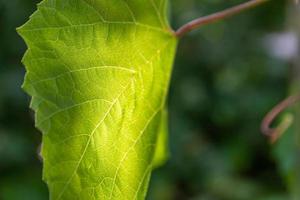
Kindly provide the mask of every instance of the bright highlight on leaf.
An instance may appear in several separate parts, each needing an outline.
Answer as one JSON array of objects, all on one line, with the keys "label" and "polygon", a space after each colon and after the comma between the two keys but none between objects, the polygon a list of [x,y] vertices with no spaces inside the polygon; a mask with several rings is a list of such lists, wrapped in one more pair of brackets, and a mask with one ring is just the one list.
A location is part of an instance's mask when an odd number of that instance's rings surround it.
[{"label": "bright highlight on leaf", "polygon": [[29,46],[23,61],[26,67],[27,72],[24,84],[24,88],[32,97],[31,107],[36,111],[36,126],[43,132],[43,143],[42,154],[44,161],[44,167],[43,176],[48,185],[50,192],[50,199],[82,200],[97,199],[131,200],[136,199],[144,199],[153,167],[162,163],[164,159],[164,146],[166,138],[166,132],[165,128],[166,120],[163,113],[177,40],[170,29],[166,17],[167,0],[44,0],[27,23],[17,30]]}]

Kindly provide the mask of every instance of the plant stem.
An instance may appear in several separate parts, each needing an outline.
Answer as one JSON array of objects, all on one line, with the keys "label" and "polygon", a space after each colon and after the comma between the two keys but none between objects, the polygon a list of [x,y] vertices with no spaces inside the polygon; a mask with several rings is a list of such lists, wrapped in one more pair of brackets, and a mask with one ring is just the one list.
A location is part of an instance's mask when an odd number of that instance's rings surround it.
[{"label": "plant stem", "polygon": [[282,112],[287,108],[293,105],[299,101],[300,101],[300,95],[296,95],[298,96],[291,96],[284,100],[273,108],[265,117],[262,122],[261,126],[261,130],[263,134],[270,137],[271,138],[271,142],[275,142],[279,137],[285,130],[289,126],[289,122],[283,122],[276,128],[270,128],[271,125],[275,118]]},{"label": "plant stem", "polygon": [[242,11],[252,8],[261,4],[270,0],[251,0],[247,2],[233,7],[220,12],[219,12],[206,16],[195,19],[179,28],[175,33],[175,34],[177,37],[181,37],[187,33],[193,30],[198,28],[203,25],[215,22],[239,13]]}]

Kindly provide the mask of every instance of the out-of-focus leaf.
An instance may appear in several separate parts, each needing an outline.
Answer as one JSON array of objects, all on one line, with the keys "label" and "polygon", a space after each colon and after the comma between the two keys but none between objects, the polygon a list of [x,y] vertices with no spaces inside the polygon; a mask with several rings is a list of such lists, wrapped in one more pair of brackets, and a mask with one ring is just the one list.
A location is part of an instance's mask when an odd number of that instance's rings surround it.
[{"label": "out-of-focus leaf", "polygon": [[[299,156],[300,148],[299,134],[299,130],[297,127],[297,121],[294,121],[294,123],[281,137],[275,145],[274,148],[274,153],[275,157],[277,160],[279,168],[287,183],[288,187],[290,191],[291,199],[295,200],[299,199],[300,195],[299,186],[300,188],[300,160]],[[296,119],[300,119],[297,116]],[[296,112],[293,113],[296,114]]]},{"label": "out-of-focus leaf", "polygon": [[[290,193],[290,200],[299,200],[300,198],[300,142],[300,111],[299,102],[295,105],[289,111],[293,116],[294,120],[292,125],[282,136],[277,143],[274,148],[274,154],[278,163],[280,171],[285,179],[289,189]],[[291,31],[293,30],[296,35],[300,38],[300,26],[299,22],[300,18],[300,7],[298,6],[291,5],[288,14],[288,23]],[[300,65],[300,56],[298,51],[298,55],[295,55],[292,69],[294,72],[290,82],[290,87],[291,91],[294,95],[299,94],[300,88],[300,75],[299,71]]]}]

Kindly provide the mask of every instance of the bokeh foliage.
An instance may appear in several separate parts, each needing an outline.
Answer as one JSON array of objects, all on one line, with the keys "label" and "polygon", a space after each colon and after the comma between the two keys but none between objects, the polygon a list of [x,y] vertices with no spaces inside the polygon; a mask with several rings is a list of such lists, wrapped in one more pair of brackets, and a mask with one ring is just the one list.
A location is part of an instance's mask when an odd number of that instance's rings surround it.
[{"label": "bokeh foliage", "polygon": [[[264,41],[271,33],[286,31],[286,1],[277,0],[222,22],[204,27],[188,35],[180,43],[175,64],[169,99],[170,131],[170,158],[166,165],[153,173],[148,200],[183,200],[187,199],[208,200],[275,200],[288,199],[288,188],[275,158],[272,148],[259,131],[260,122],[265,113],[288,94],[290,90],[290,63],[271,56],[264,46]],[[0,0],[0,164],[0,200],[21,200],[48,199],[47,188],[41,180],[41,163],[38,159],[38,148],[42,135],[34,128],[33,113],[28,109],[29,99],[20,88],[25,73],[20,61],[25,50],[25,45],[14,29],[28,20],[28,16],[36,9],[36,0]],[[238,0],[171,0],[171,15],[173,27],[177,27],[190,19],[217,11],[244,1]]]}]

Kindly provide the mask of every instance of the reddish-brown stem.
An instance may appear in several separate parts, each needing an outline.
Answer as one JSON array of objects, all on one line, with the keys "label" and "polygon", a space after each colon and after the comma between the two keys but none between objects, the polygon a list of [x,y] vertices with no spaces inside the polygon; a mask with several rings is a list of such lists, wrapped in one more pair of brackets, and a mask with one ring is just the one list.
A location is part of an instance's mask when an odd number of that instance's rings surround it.
[{"label": "reddish-brown stem", "polygon": [[236,14],[240,13],[242,11],[252,8],[261,4],[268,1],[269,0],[250,0],[250,1],[225,10],[220,12],[215,13],[207,16],[201,17],[190,22],[184,25],[178,29],[175,33],[175,34],[177,37],[181,37],[187,33],[203,25],[215,22]]},{"label": "reddish-brown stem", "polygon": [[275,118],[288,107],[295,104],[296,102],[300,101],[300,95],[296,95],[298,96],[291,96],[284,100],[273,108],[265,117],[262,122],[261,126],[261,130],[263,134],[272,138],[276,140],[278,136],[274,135],[279,130],[276,128],[272,128],[270,127]]}]

